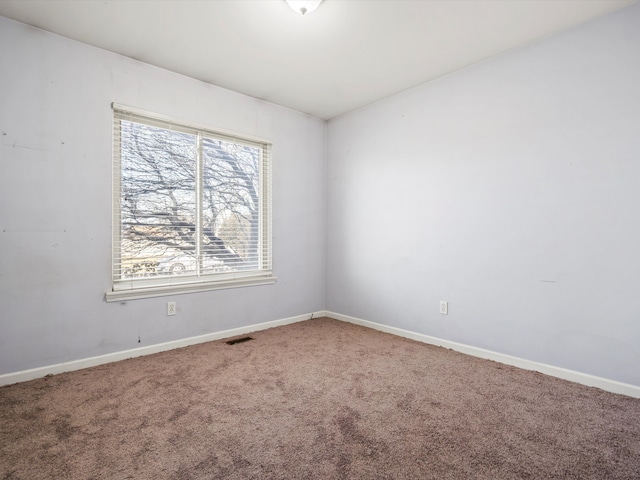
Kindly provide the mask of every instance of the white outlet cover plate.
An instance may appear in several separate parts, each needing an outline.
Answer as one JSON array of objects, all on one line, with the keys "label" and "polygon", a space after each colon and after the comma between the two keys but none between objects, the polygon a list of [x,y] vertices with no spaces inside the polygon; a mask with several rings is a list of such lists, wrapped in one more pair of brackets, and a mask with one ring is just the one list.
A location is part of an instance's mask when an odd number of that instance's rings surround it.
[{"label": "white outlet cover plate", "polygon": [[448,302],[446,301],[440,301],[440,314],[447,315],[448,315]]}]

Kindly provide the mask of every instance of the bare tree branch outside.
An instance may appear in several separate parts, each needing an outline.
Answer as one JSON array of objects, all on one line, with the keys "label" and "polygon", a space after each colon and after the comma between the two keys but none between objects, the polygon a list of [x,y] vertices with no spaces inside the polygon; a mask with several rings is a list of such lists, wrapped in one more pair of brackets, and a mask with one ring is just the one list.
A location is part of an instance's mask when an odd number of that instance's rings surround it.
[{"label": "bare tree branch outside", "polygon": [[136,122],[120,120],[121,202],[120,206],[121,252],[120,279],[168,275],[201,274],[257,269],[259,265],[260,206],[259,199],[261,147],[188,132],[170,130]]}]

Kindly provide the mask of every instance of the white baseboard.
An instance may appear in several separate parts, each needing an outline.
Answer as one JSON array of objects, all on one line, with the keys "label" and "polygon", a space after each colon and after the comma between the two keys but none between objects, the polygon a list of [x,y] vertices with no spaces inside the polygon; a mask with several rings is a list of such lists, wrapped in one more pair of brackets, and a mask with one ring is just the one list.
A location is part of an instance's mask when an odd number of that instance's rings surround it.
[{"label": "white baseboard", "polygon": [[359,325],[425,343],[451,349],[462,353],[545,374],[614,393],[640,398],[640,387],[608,379],[507,355],[414,332],[328,311],[319,311],[311,313],[202,335],[128,350],[11,373],[0,375],[0,386],[27,381],[48,375],[72,371],[183,347],[236,336],[320,317],[328,317],[338,320]]},{"label": "white baseboard", "polygon": [[78,370],[99,365],[161,352],[174,349],[240,335],[307,320],[313,317],[326,316],[323,311],[322,315],[318,313],[300,315],[283,319],[271,321],[187,338],[108,354],[26,370],[0,375],[0,386],[27,381],[49,375]]},{"label": "white baseboard", "polygon": [[426,335],[357,318],[328,311],[324,311],[317,314],[339,320],[367,327],[387,333],[446,348],[466,354],[541,373],[588,386],[596,387],[609,392],[626,395],[631,397],[640,398],[640,387],[608,379],[545,364],[487,350]]}]

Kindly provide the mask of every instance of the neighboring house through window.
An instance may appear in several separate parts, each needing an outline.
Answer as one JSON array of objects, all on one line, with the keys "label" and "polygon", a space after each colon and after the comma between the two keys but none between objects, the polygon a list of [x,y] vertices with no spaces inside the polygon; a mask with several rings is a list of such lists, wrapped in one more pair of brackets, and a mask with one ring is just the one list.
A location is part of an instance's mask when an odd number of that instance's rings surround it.
[{"label": "neighboring house through window", "polygon": [[270,143],[262,140],[218,132],[158,115],[114,104],[113,145],[114,178],[113,219],[113,289],[106,294],[107,301],[111,301],[269,283],[274,283],[271,261]]}]

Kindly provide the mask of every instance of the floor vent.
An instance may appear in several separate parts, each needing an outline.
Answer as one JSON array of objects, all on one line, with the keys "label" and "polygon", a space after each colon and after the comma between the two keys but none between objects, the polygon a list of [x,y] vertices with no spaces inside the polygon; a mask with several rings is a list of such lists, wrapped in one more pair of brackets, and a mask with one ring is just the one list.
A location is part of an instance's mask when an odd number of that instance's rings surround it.
[{"label": "floor vent", "polygon": [[246,337],[244,337],[231,340],[224,342],[229,345],[234,345],[240,343],[246,342],[252,340],[253,340],[253,338],[248,336]]}]

